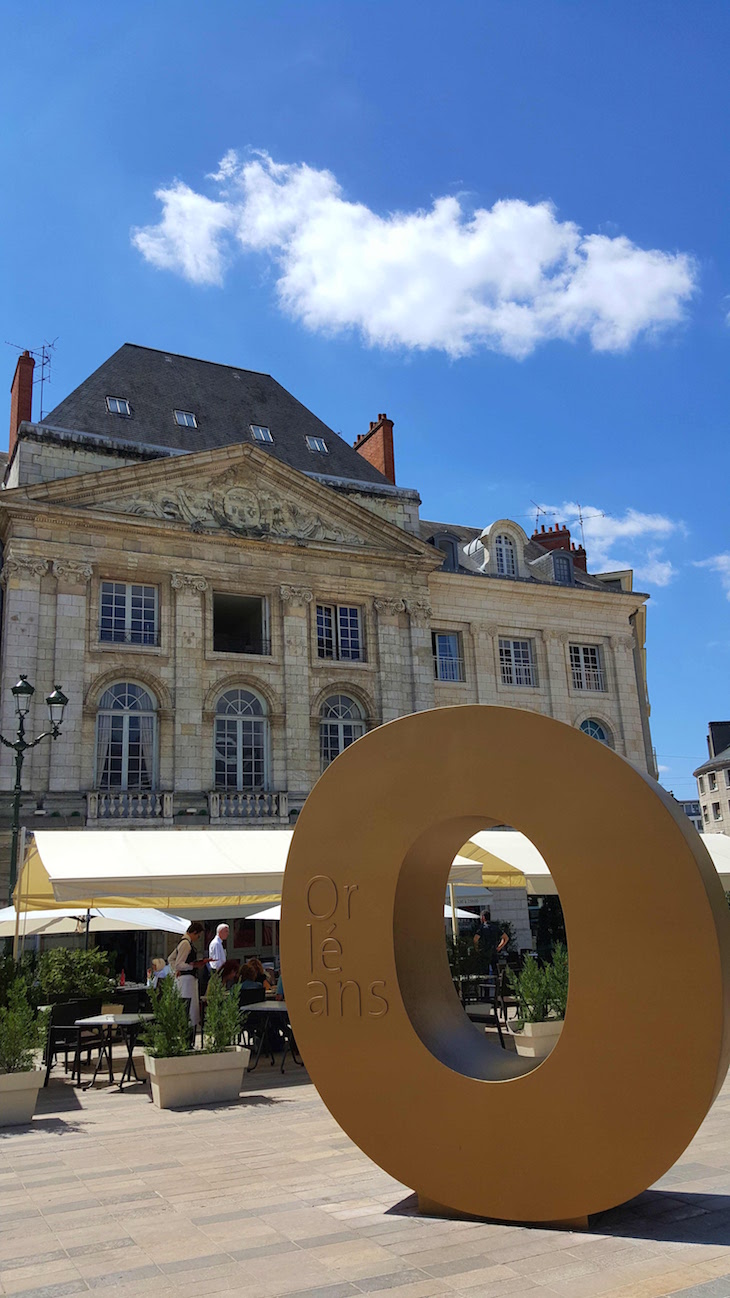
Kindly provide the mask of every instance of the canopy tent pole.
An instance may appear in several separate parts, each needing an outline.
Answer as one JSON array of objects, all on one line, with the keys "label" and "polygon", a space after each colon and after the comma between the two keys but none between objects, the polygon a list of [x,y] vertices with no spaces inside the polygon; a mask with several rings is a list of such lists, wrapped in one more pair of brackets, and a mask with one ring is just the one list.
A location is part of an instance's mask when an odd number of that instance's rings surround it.
[{"label": "canopy tent pole", "polygon": [[[22,888],[23,872],[22,867],[25,860],[26,832],[26,828],[22,826],[20,832],[20,838],[18,858],[21,864],[18,881],[15,888],[22,894]],[[19,930],[20,920],[20,896],[16,902],[16,919],[14,940],[13,947],[13,959],[17,962],[20,955]]]},{"label": "canopy tent pole", "polygon": [[91,916],[91,912],[90,908],[87,908],[85,918],[85,945],[84,949],[88,952],[89,942],[89,937]]},{"label": "canopy tent pole", "polygon": [[452,939],[455,944],[458,940],[459,934],[457,910],[455,899],[454,887],[453,883],[449,882],[448,886],[451,911],[452,933]]}]

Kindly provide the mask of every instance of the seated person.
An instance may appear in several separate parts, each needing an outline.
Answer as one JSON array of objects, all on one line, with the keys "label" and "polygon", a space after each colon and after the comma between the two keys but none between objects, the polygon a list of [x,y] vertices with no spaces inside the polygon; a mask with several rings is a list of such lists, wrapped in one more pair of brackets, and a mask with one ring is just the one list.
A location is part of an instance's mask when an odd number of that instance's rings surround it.
[{"label": "seated person", "polygon": [[258,983],[263,986],[265,991],[271,990],[273,985],[267,977],[266,972],[261,962],[258,958],[253,957],[248,962],[249,966],[253,972],[253,976]]},{"label": "seated person", "polygon": [[249,961],[241,967],[240,974],[240,984],[243,989],[253,990],[261,988],[261,982],[256,976],[256,970],[253,966],[253,962]]},{"label": "seated person", "polygon": [[241,968],[241,963],[239,959],[232,958],[226,960],[218,972],[225,989],[228,990],[236,983],[240,980]]},{"label": "seated person", "polygon": [[164,958],[160,957],[156,957],[152,959],[150,968],[147,971],[147,988],[156,989],[160,980],[170,975],[171,971],[170,966]]},{"label": "seated person", "polygon": [[276,1000],[283,1002],[285,998],[283,986],[282,975],[280,974],[277,982],[276,989]]}]

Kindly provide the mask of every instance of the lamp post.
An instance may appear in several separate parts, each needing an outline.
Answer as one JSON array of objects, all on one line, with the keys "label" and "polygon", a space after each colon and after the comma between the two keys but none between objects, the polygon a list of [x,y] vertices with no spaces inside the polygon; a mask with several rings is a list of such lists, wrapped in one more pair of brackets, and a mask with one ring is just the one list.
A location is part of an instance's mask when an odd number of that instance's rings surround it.
[{"label": "lamp post", "polygon": [[0,744],[15,751],[15,779],[13,805],[10,871],[9,904],[13,902],[13,894],[18,872],[18,847],[23,764],[26,751],[33,748],[45,738],[58,738],[68,700],[58,685],[45,699],[49,710],[50,728],[28,742],[25,737],[25,722],[35,690],[23,673],[12,689],[18,720],[17,738],[13,743],[0,734]]}]

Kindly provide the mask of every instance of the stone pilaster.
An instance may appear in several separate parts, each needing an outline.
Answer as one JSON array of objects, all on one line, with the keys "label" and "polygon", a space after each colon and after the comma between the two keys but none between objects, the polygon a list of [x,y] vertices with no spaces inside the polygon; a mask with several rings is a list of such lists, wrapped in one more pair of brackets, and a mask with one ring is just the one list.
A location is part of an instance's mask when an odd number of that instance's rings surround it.
[{"label": "stone pilaster", "polygon": [[198,791],[200,787],[201,749],[209,754],[206,762],[203,758],[203,771],[207,773],[207,786],[213,788],[213,735],[203,725],[205,642],[204,598],[209,584],[203,576],[173,571],[170,584],[174,593],[175,696],[173,752],[168,753],[162,726],[160,724],[159,783],[162,788],[173,788],[182,793]]},{"label": "stone pilaster", "polygon": [[634,648],[634,637],[630,634],[615,634],[610,636],[611,662],[612,671],[609,677],[613,676],[616,714],[621,726],[621,733],[615,736],[617,749],[634,762],[644,765],[647,760],[643,750],[643,737],[633,654]]},{"label": "stone pilaster", "polygon": [[53,665],[53,684],[58,683],[68,698],[62,733],[58,740],[38,748],[47,771],[47,782],[39,782],[39,787],[46,787],[51,791],[77,791],[82,785],[82,732],[84,689],[84,668],[87,633],[88,585],[93,571],[91,563],[72,560],[54,560],[52,570],[56,580],[55,601],[55,633],[52,657]]},{"label": "stone pilaster", "polygon": [[283,617],[285,722],[286,732],[287,784],[290,806],[304,800],[310,787],[311,754],[309,620],[309,607],[314,596],[309,587],[288,585],[280,586]]},{"label": "stone pilaster", "polygon": [[[26,730],[29,735],[37,733],[37,726],[46,720],[43,692],[38,689],[38,645],[41,597],[41,580],[48,571],[48,560],[16,555],[11,552],[6,554],[0,579],[4,588],[4,601],[2,659],[2,679],[6,686],[0,706],[0,729],[7,739],[14,740],[17,732],[17,717],[14,700],[9,687],[15,683],[22,672],[26,675],[37,691],[26,721]],[[14,756],[4,748],[0,761],[0,789],[12,789],[14,782]],[[23,784],[28,787],[26,777]]]},{"label": "stone pilaster", "polygon": [[572,720],[572,713],[568,682],[570,669],[568,654],[569,633],[552,629],[547,629],[543,633],[546,652],[548,683],[550,699],[550,714],[556,719],[571,724]]},{"label": "stone pilaster", "polygon": [[377,616],[378,653],[380,676],[382,721],[387,722],[409,711],[409,700],[404,697],[402,686],[402,671],[405,649],[399,616],[405,611],[405,600],[394,598],[376,598],[373,603]]},{"label": "stone pilaster", "polygon": [[410,641],[412,672],[412,711],[415,712],[435,707],[433,656],[431,634],[432,607],[424,600],[409,601],[407,606],[410,622]]},{"label": "stone pilaster", "polygon": [[498,702],[497,676],[498,668],[497,642],[499,630],[495,623],[472,623],[470,627],[474,649],[476,678],[477,701],[481,704],[494,704]]}]

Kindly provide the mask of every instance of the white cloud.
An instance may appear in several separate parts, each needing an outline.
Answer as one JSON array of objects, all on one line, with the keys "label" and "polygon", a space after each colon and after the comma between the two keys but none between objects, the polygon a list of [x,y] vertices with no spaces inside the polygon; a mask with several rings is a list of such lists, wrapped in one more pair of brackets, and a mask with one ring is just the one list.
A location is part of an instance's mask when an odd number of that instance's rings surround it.
[{"label": "white cloud", "polygon": [[728,599],[730,600],[730,552],[725,552],[701,561],[696,561],[694,566],[699,567],[707,568],[719,574],[722,585],[726,593]]},{"label": "white cloud", "polygon": [[665,774],[670,772],[671,768],[666,765],[658,764],[657,769],[659,775]]},{"label": "white cloud", "polygon": [[354,329],[371,345],[440,350],[456,357],[482,347],[521,359],[544,340],[588,338],[596,351],[623,351],[641,335],[653,334],[681,320],[696,286],[696,265],[688,254],[641,249],[624,236],[585,234],[572,222],[559,220],[551,203],[505,199],[468,213],[457,196],[438,197],[428,209],[379,215],[362,203],[349,202],[333,174],[304,164],[277,164],[265,152],[242,160],[231,149],[208,179],[217,187],[217,196],[209,199],[178,180],[155,193],[164,208],[159,223],[132,231],[133,243],[153,266],[177,271],[196,284],[222,284],[226,267],[236,253],[265,253],[277,266],[277,294],[284,309],[312,331],[337,332]]},{"label": "white cloud", "polygon": [[579,545],[584,534],[589,568],[591,572],[615,571],[632,568],[637,581],[656,586],[666,586],[676,576],[677,570],[669,559],[663,557],[663,544],[674,535],[686,536],[686,528],[682,522],[660,514],[647,514],[630,507],[622,516],[611,515],[592,505],[580,505],[575,502],[565,502],[559,506],[544,504],[539,508],[561,525],[570,527],[572,541]]}]

